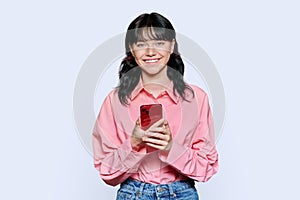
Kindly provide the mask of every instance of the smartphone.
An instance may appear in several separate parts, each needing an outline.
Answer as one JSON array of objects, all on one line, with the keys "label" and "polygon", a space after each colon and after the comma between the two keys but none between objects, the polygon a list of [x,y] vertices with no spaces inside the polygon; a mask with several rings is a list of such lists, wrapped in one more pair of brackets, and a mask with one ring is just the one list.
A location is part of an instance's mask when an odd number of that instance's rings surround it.
[{"label": "smartphone", "polygon": [[152,125],[156,122],[163,118],[162,105],[160,104],[149,104],[147,105],[141,105],[140,108],[141,127],[144,130],[146,130]]}]

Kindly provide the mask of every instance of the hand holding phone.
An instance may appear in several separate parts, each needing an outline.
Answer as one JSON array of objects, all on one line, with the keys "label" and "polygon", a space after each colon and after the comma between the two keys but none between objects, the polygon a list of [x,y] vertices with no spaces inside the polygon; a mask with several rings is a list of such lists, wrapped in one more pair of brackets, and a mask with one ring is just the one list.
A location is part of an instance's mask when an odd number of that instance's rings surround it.
[{"label": "hand holding phone", "polygon": [[[131,144],[133,149],[137,151],[138,151],[145,146],[145,141],[144,143],[143,138],[145,135],[145,131],[149,128],[156,122],[163,118],[162,109],[162,105],[160,104],[149,104],[147,105],[141,105],[140,108],[140,116],[138,120],[137,119],[136,124],[133,130],[131,138]],[[149,146],[146,146],[146,151],[149,152],[158,149],[155,149]],[[156,127],[160,127],[159,125]]]},{"label": "hand holding phone", "polygon": [[[140,106],[140,117],[141,127],[144,131],[148,130],[145,134],[143,138],[144,143],[145,142],[146,146],[146,150],[148,153],[151,152],[159,150],[169,150],[169,149],[171,145],[172,138],[170,130],[167,121],[163,119],[162,105],[160,104],[150,104],[148,105],[144,105]],[[155,123],[158,124],[153,127],[152,127]]]}]

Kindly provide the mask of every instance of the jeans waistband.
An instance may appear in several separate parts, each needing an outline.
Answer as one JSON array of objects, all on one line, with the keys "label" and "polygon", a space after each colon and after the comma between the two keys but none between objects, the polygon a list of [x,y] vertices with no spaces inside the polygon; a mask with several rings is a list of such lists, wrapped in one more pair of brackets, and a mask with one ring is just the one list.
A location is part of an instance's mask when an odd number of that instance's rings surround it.
[{"label": "jeans waistband", "polygon": [[128,179],[122,183],[121,184],[121,188],[127,189],[135,192],[138,194],[146,193],[151,194],[159,194],[168,193],[172,195],[175,193],[191,188],[192,188],[196,187],[194,186],[195,184],[193,180],[188,180],[182,181],[184,180],[169,183],[167,184],[152,184],[143,182],[136,180],[130,179]]}]

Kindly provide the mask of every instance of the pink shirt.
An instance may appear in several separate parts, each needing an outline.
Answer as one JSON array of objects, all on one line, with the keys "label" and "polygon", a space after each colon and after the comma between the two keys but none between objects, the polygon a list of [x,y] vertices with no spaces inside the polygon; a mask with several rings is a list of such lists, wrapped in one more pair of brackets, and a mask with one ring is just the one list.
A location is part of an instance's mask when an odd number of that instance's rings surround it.
[{"label": "pink shirt", "polygon": [[[183,100],[173,94],[173,84],[156,98],[144,88],[141,80],[132,93],[129,100],[130,106],[124,106],[120,103],[117,90],[111,91],[104,101],[101,108],[94,127],[93,136],[94,166],[99,171],[102,178],[108,185],[117,185],[130,177],[137,180],[149,183],[158,184],[168,183],[189,178],[203,182],[207,181],[217,172],[218,166],[218,155],[215,147],[213,122],[207,94],[203,90],[196,86],[190,85],[194,91],[195,95],[194,99],[190,93],[187,98],[190,102]],[[165,118],[168,122],[172,133],[172,148],[168,151],[164,151],[158,150],[153,152],[147,153],[145,147],[137,152],[131,148],[130,138],[132,131],[139,116],[139,107],[143,104],[152,104],[157,103],[162,104]]]}]

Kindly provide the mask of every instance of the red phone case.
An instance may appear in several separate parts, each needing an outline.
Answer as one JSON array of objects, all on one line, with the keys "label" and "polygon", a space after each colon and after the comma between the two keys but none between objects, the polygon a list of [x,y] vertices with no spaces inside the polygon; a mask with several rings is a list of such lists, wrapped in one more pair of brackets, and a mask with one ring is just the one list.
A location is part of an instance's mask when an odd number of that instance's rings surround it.
[{"label": "red phone case", "polygon": [[140,108],[141,127],[143,130],[147,130],[150,126],[159,120],[162,119],[162,105],[160,104],[149,104],[147,105],[141,105]]}]

